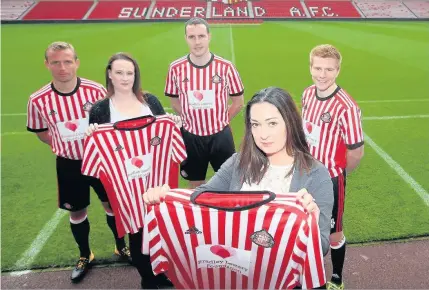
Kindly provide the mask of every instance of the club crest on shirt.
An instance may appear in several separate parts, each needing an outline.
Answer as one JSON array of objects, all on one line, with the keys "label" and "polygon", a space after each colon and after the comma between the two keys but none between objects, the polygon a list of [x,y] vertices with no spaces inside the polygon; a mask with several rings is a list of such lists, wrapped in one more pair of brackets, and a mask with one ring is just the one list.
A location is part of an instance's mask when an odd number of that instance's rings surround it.
[{"label": "club crest on shirt", "polygon": [[158,146],[161,142],[161,138],[158,136],[153,137],[150,141],[150,144],[153,146]]},{"label": "club crest on shirt", "polygon": [[217,74],[215,74],[212,78],[212,82],[216,84],[221,82],[222,81],[221,77]]},{"label": "club crest on shirt", "polygon": [[274,246],[274,240],[272,236],[264,229],[263,230],[257,231],[253,233],[250,237],[253,243],[254,243],[259,246],[261,246],[266,248],[270,248]]},{"label": "club crest on shirt", "polygon": [[92,103],[88,101],[88,102],[85,103],[82,108],[83,110],[89,112],[93,104]]},{"label": "club crest on shirt", "polygon": [[321,118],[320,118],[322,122],[327,123],[331,122],[331,116],[329,112],[325,112],[327,113],[323,113],[321,116]]},{"label": "club crest on shirt", "polygon": [[304,105],[302,109],[302,110],[306,110],[307,109],[307,105]]}]

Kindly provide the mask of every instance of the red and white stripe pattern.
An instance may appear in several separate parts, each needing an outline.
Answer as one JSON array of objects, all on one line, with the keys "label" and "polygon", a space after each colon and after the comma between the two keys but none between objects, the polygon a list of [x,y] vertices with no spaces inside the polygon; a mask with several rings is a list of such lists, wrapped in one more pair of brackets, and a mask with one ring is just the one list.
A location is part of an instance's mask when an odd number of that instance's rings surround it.
[{"label": "red and white stripe pattern", "polygon": [[[110,204],[116,217],[116,223],[119,237],[123,237],[127,233],[136,233],[143,227],[144,211],[142,194],[152,187],[168,184],[173,188],[178,187],[179,171],[179,164],[186,159],[185,146],[179,129],[171,119],[165,116],[149,116],[123,121],[112,124],[100,125],[98,130],[85,140],[85,150],[82,167],[82,174],[99,178],[107,192]],[[151,156],[148,160],[146,156]]]},{"label": "red and white stripe pattern", "polygon": [[[82,78],[78,78],[78,84],[77,88],[72,94],[62,95],[52,88],[52,83],[45,86],[41,89],[30,96],[27,108],[27,130],[34,132],[40,132],[49,130],[52,140],[52,149],[55,154],[62,157],[75,160],[81,160],[83,155],[84,130],[88,125],[89,110],[94,103],[99,100],[104,98],[106,94],[106,90],[101,84]],[[64,141],[61,135],[61,130],[67,122],[70,122],[70,139]]]},{"label": "red and white stripe pattern", "polygon": [[[300,285],[304,288],[320,287],[326,283],[319,229],[315,215],[306,213],[297,202],[295,197],[287,196],[254,208],[237,211],[235,203],[240,203],[240,197],[245,205],[249,204],[248,199],[254,200],[254,194],[237,193],[232,205],[230,195],[211,198],[214,206],[230,205],[231,212],[191,204],[190,198],[192,191],[179,189],[170,191],[162,204],[148,207],[148,214],[145,220],[149,237],[149,250],[144,245],[143,250],[150,253],[154,273],[166,272],[176,288],[183,289],[284,289]],[[271,247],[264,247],[252,241],[252,234],[265,229],[266,233],[262,238],[263,242],[272,242]],[[214,249],[219,257],[213,261],[206,257],[213,257]],[[212,269],[208,265],[216,265]]]},{"label": "red and white stripe pattern", "polygon": [[320,133],[315,137],[319,140],[317,145],[313,146],[309,141],[309,147],[311,154],[328,168],[331,177],[335,177],[342,173],[346,166],[346,153],[348,148],[352,149],[357,148],[362,145],[364,141],[361,118],[361,111],[354,99],[342,88],[338,88],[332,97],[321,100],[316,97],[316,88],[313,84],[305,90],[302,96],[302,114],[304,130],[308,135],[309,126],[320,127]]},{"label": "red and white stripe pattern", "polygon": [[[228,107],[228,101],[229,97],[239,96],[244,93],[244,88],[238,72],[232,63],[216,55],[213,54],[209,64],[203,67],[197,67],[190,62],[189,56],[185,56],[175,61],[170,65],[165,88],[165,95],[172,97],[179,97],[182,110],[182,117],[184,129],[193,134],[200,136],[205,136],[214,134],[220,131],[229,124]],[[210,108],[204,107],[200,108],[190,105],[190,102],[202,103],[211,101],[212,105]],[[200,96],[205,99],[194,99],[194,93],[202,93]]]}]

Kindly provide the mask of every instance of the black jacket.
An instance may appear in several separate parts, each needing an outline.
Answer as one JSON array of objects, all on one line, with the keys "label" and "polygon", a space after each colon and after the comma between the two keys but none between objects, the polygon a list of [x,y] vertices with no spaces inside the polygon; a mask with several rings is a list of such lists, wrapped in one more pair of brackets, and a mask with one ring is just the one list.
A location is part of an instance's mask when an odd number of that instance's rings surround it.
[{"label": "black jacket", "polygon": [[[109,99],[106,98],[96,102],[92,107],[89,114],[89,124],[97,123],[98,124],[110,123],[111,119],[109,103]],[[147,93],[144,96],[145,100],[153,115],[164,115],[165,111],[161,104],[156,96],[151,94]]]}]

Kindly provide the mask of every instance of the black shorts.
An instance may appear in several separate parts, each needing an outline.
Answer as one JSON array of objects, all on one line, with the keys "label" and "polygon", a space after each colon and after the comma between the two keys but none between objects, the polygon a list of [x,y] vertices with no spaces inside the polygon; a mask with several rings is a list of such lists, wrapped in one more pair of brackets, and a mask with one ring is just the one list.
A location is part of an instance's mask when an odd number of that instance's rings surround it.
[{"label": "black shorts", "polygon": [[333,187],[334,195],[334,203],[331,220],[331,233],[339,232],[343,231],[343,219],[345,200],[346,176],[345,170],[343,173],[336,177],[332,178]]},{"label": "black shorts", "polygon": [[187,131],[182,128],[182,134],[185,145],[186,146],[187,158],[181,166],[181,174],[184,179],[191,181],[200,181],[205,180],[209,162],[214,169],[215,173],[225,161],[235,153],[235,146],[231,130],[229,126],[226,126],[223,130],[215,134],[207,136],[197,136]]},{"label": "black shorts", "polygon": [[58,207],[70,211],[77,211],[86,208],[90,203],[90,187],[92,187],[102,202],[107,202],[108,200],[107,194],[100,180],[89,176],[82,175],[81,171],[82,161],[80,160],[72,160],[57,156],[56,162],[58,189]]}]

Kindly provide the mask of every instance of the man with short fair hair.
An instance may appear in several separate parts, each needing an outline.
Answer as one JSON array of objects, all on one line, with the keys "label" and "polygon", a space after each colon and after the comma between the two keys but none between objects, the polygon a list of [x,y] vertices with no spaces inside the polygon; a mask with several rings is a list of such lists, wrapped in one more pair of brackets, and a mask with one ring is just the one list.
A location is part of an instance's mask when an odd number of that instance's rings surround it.
[{"label": "man with short fair hair", "polygon": [[[165,95],[170,97],[172,107],[181,117],[183,121],[182,133],[186,148],[188,157],[181,169],[181,176],[188,180],[191,188],[197,187],[205,182],[209,162],[216,172],[226,160],[235,153],[235,147],[230,125],[230,121],[241,109],[244,103],[244,88],[238,72],[234,65],[229,61],[210,52],[209,47],[211,36],[209,25],[203,18],[192,18],[185,23],[185,39],[190,49],[190,53],[172,62],[169,68],[165,89]],[[230,98],[232,103],[228,104]]]},{"label": "man with short fair hair", "polygon": [[311,154],[328,168],[333,183],[334,195],[334,205],[332,214],[330,242],[333,273],[330,281],[327,285],[327,289],[344,289],[342,273],[345,257],[346,241],[343,231],[343,217],[345,196],[346,176],[357,167],[364,154],[364,142],[361,118],[361,111],[354,99],[342,88],[335,83],[339,74],[342,60],[340,52],[332,45],[327,44],[317,46],[310,51],[310,71],[314,84],[303,91],[302,98],[302,113],[304,129],[309,146]]},{"label": "man with short fair hair", "polygon": [[71,44],[64,42],[54,42],[48,46],[45,52],[45,65],[52,75],[52,81],[31,95],[28,102],[27,123],[27,129],[35,133],[40,140],[49,145],[56,156],[56,161],[58,192],[58,207],[70,212],[70,225],[73,236],[79,248],[80,256],[71,276],[72,282],[78,282],[84,277],[94,258],[89,246],[89,236],[90,226],[87,216],[87,208],[90,203],[90,186],[94,189],[102,203],[106,213],[107,222],[113,233],[116,241],[115,253],[126,260],[130,260],[130,254],[123,238],[118,238],[115,222],[115,218],[109,204],[106,192],[99,179],[87,177],[81,174],[81,169],[85,131],[88,126],[89,111],[95,102],[105,97],[106,91],[102,85],[93,81],[78,77],[77,73],[80,63],[75,50]]}]

